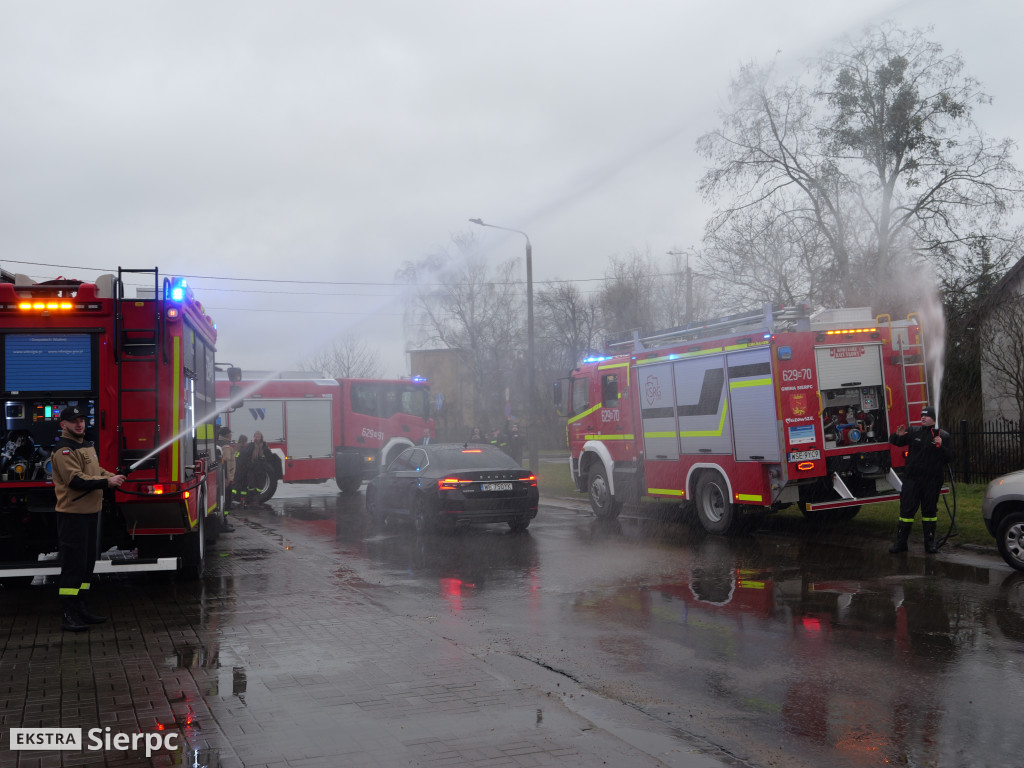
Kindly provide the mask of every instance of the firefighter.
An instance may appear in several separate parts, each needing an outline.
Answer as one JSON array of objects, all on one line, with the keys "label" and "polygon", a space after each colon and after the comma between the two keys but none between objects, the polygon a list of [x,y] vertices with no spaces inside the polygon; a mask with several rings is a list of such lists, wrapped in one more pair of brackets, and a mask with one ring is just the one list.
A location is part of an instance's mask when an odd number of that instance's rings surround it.
[{"label": "firefighter", "polygon": [[242,508],[252,508],[266,506],[261,503],[260,494],[268,479],[274,472],[274,456],[264,441],[262,432],[256,430],[253,435],[252,439],[239,453],[236,473],[237,483],[241,486]]},{"label": "firefighter", "polygon": [[518,425],[513,423],[508,429],[506,441],[507,446],[506,451],[518,464],[522,465],[523,455],[523,440],[520,434]]},{"label": "firefighter", "polygon": [[234,532],[234,527],[227,519],[228,511],[232,505],[234,491],[232,486],[236,470],[236,448],[233,442],[231,429],[225,426],[220,428],[218,432],[217,445],[220,450],[221,459],[225,466],[224,476],[225,480],[225,500],[221,528],[222,532]]},{"label": "firefighter", "polygon": [[489,443],[494,446],[507,453],[507,441],[501,429],[495,428],[492,433]]},{"label": "firefighter", "polygon": [[907,542],[918,506],[920,506],[925,552],[929,554],[936,554],[937,504],[943,481],[945,467],[950,460],[949,433],[936,427],[936,409],[930,405],[922,408],[921,425],[908,430],[906,425],[901,425],[888,437],[891,443],[898,446],[909,446],[901,493],[897,534],[895,542],[889,548],[890,553],[899,553],[907,551]]},{"label": "firefighter", "polygon": [[60,414],[61,433],[52,451],[52,478],[57,499],[56,506],[61,567],[59,590],[62,613],[62,630],[77,632],[86,631],[90,625],[106,622],[106,617],[91,612],[85,602],[85,593],[89,590],[97,553],[97,526],[105,489],[121,487],[125,480],[124,475],[111,473],[100,466],[94,444],[85,439],[86,416],[79,406],[67,406]]}]

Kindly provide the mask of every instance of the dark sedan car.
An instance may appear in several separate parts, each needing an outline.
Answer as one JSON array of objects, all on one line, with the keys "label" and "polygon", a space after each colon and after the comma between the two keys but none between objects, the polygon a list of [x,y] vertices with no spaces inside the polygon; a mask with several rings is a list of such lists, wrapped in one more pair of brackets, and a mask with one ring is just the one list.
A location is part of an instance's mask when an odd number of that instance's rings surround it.
[{"label": "dark sedan car", "polygon": [[379,475],[371,480],[366,491],[366,506],[369,513],[387,525],[397,517],[409,517],[418,531],[436,527],[453,527],[457,524],[506,522],[513,531],[524,531],[536,515],[539,496],[536,477],[498,448],[487,444],[430,444],[406,449]]}]

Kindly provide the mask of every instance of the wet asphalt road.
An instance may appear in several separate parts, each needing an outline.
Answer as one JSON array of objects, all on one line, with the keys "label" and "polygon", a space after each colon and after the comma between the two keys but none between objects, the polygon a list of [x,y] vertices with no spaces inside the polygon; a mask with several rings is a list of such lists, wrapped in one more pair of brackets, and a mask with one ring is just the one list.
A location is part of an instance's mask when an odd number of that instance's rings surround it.
[{"label": "wet asphalt road", "polygon": [[[156,650],[142,637],[117,640],[117,651],[163,658],[140,682],[145,685],[197,685],[160,717],[186,729],[190,718],[213,720],[195,702],[215,708],[216,734],[205,743],[204,764],[331,765],[290,760],[287,745],[279,758],[246,754],[246,735],[268,726],[255,716],[259,694],[280,684],[284,704],[293,670],[273,654],[276,647],[313,666],[338,652],[307,618],[311,604],[365,602],[383,610],[382,648],[411,621],[495,673],[555,695],[570,713],[592,720],[652,758],[639,764],[692,765],[693,754],[751,766],[1020,766],[1024,745],[1019,724],[1024,705],[1024,582],[995,556],[951,551],[925,559],[918,540],[907,557],[891,557],[880,542],[851,542],[839,535],[768,527],[738,540],[709,538],[674,513],[656,509],[609,524],[597,523],[581,504],[545,505],[527,534],[511,534],[505,526],[485,526],[454,534],[418,535],[410,528],[381,529],[365,516],[361,497],[342,497],[331,484],[282,488],[268,510],[246,511],[210,553],[210,569],[200,585],[177,585],[165,576],[136,577],[122,589],[143,621],[170,623],[179,612],[204,628],[200,641],[185,634]],[[51,653],[60,636],[26,650],[17,637],[46,622],[25,586],[0,591],[0,608],[20,614],[10,627],[1,663],[8,669],[13,648],[27,656]],[[247,643],[237,625],[218,616],[250,616],[260,632],[270,616],[277,636]],[[466,764],[520,765],[549,764],[533,756],[504,755]],[[316,740],[330,724],[294,722],[297,742]],[[476,711],[465,716],[468,729],[495,726]],[[624,709],[603,710],[599,702],[624,703]],[[349,764],[390,764],[380,750],[375,761]],[[606,764],[628,764],[607,753]],[[358,678],[373,690],[373,675]],[[12,723],[10,705],[0,715]]]},{"label": "wet asphalt road", "polygon": [[607,525],[596,522],[581,503],[544,507],[526,536],[511,535],[503,526],[483,526],[459,534],[418,536],[410,529],[381,531],[366,519],[359,502],[332,495],[274,500],[275,512],[259,513],[254,520],[294,546],[330,546],[338,555],[339,577],[359,585],[395,613],[423,622],[476,655],[509,654],[557,672],[606,697],[624,702],[697,744],[711,744],[753,765],[955,765],[1018,766],[1024,764],[1024,739],[1018,725],[1024,706],[1024,581],[995,556],[949,550],[926,559],[918,539],[909,556],[891,557],[881,542],[851,542],[839,534],[767,528],[741,539],[709,538],[673,512],[657,509]]}]

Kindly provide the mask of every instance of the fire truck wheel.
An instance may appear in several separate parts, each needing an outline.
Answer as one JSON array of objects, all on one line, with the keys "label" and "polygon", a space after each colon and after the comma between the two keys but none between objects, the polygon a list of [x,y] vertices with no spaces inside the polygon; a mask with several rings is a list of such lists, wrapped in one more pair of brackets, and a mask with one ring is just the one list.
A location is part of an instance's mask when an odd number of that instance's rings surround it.
[{"label": "fire truck wheel", "polygon": [[731,502],[727,484],[718,472],[710,471],[702,474],[697,484],[695,503],[698,517],[703,528],[710,534],[729,534],[737,528],[740,516],[737,507]]},{"label": "fire truck wheel", "polygon": [[612,495],[604,466],[598,463],[591,468],[588,475],[588,493],[593,512],[598,519],[613,519],[617,518],[621,509],[621,503]]},{"label": "fire truck wheel", "polygon": [[277,479],[272,477],[268,474],[263,485],[259,490],[259,502],[264,503],[270,500],[276,493],[278,483]]},{"label": "fire truck wheel", "polygon": [[343,494],[350,495],[358,493],[362,483],[361,478],[357,477],[342,477],[336,479],[339,489]]},{"label": "fire truck wheel", "polygon": [[[200,506],[200,512],[198,518],[198,524],[195,530],[179,537],[181,541],[182,575],[189,580],[202,578],[205,568],[206,524],[203,506]],[[200,493],[200,500],[205,506],[205,501]]]}]

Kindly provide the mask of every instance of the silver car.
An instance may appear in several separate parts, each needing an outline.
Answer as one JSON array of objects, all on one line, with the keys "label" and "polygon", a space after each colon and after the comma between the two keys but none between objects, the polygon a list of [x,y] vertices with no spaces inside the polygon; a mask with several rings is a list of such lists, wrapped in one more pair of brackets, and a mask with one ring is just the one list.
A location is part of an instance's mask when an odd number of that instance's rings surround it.
[{"label": "silver car", "polygon": [[988,530],[995,538],[1001,556],[1011,567],[1024,572],[1024,470],[1006,474],[990,482],[986,489],[982,504],[983,519]]}]

